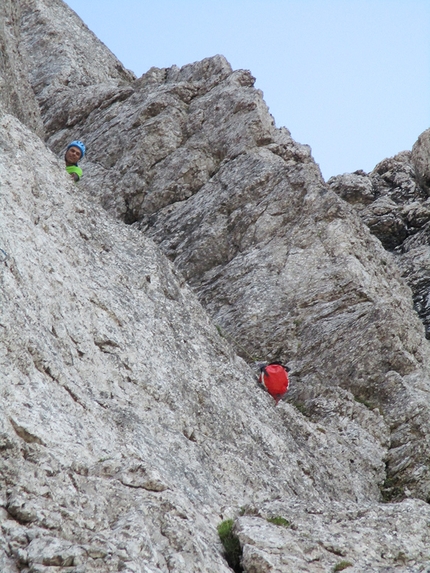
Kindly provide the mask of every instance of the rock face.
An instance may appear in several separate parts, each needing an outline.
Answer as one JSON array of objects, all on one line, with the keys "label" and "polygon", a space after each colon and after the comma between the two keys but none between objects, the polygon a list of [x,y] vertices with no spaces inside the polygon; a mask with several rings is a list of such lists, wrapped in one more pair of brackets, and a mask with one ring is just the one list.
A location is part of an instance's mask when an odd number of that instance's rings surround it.
[{"label": "rock face", "polygon": [[[136,80],[61,0],[24,0],[2,3],[1,40],[5,56],[0,62],[0,114],[1,177],[0,266],[2,293],[0,325],[0,571],[7,573],[173,572],[228,572],[229,568],[216,529],[222,519],[235,519],[233,531],[240,543],[242,570],[248,573],[340,570],[427,571],[430,480],[429,350],[422,323],[427,321],[427,222],[428,136],[422,135],[413,150],[381,162],[370,175],[361,172],[339,176],[325,184],[308,148],[294,141],[286,128],[277,129],[249,71],[234,71],[220,55],[180,68],[152,69]],[[286,360],[292,368],[289,398],[278,405],[257,386],[254,360]],[[67,143],[78,137],[89,146],[82,181],[75,186],[67,178],[61,156]]]},{"label": "rock face", "polygon": [[39,108],[35,99],[30,82],[28,60],[28,56],[21,40],[21,30],[20,23],[22,14],[21,3],[13,0],[2,0],[0,7],[0,75],[1,79],[0,90],[1,95],[0,102],[3,108],[12,113],[24,123],[40,135],[43,135],[44,131]]},{"label": "rock face", "polygon": [[[429,505],[417,500],[408,500],[395,506],[389,504],[375,511],[374,507],[365,507],[352,504],[346,508],[336,505],[312,506],[300,504],[288,507],[277,501],[260,508],[258,515],[244,516],[237,520],[236,531],[243,548],[243,561],[246,571],[303,571],[309,573],[346,570],[355,572],[370,571],[379,573],[391,571],[413,572],[429,570],[423,565],[428,557],[429,529],[428,525]],[[407,541],[402,535],[407,529],[408,533]],[[278,518],[283,515],[288,515],[288,520]],[[378,530],[378,538],[373,537]]]},{"label": "rock face", "polygon": [[373,234],[378,237],[386,249],[394,254],[395,260],[412,290],[414,305],[426,329],[426,337],[430,339],[430,274],[428,240],[430,220],[430,202],[428,181],[430,177],[429,165],[430,149],[430,130],[426,130],[418,139],[411,152],[403,152],[378,164],[371,174],[359,173],[342,175],[331,179],[328,183],[333,190],[353,205]]},{"label": "rock face", "polygon": [[[120,87],[134,78],[134,74],[124,69],[122,65],[69,8],[60,0],[47,1],[43,0],[20,0],[16,3],[20,6],[20,32],[29,68],[28,78],[34,90],[47,133],[66,127],[74,127],[87,113],[86,100],[99,97],[97,105],[105,105],[121,91]],[[49,112],[50,120],[46,119]]]},{"label": "rock face", "polygon": [[330,420],[312,421],[287,402],[275,409],[271,397],[257,389],[253,372],[233,353],[185,283],[151,241],[138,231],[112,219],[92,201],[86,200],[64,174],[62,165],[46,150],[42,142],[10,115],[1,119],[2,149],[2,195],[1,242],[2,268],[1,441],[2,571],[45,571],[44,566],[71,566],[73,571],[227,571],[216,534],[216,525],[243,507],[278,498],[314,503],[336,499],[377,503],[385,473],[384,461],[389,441],[389,430],[380,413],[356,402],[348,391],[321,398],[316,407],[330,409]]},{"label": "rock face", "polygon": [[411,155],[411,160],[414,167],[416,176],[421,187],[428,193],[430,192],[430,128],[420,135],[416,143],[414,144]]}]

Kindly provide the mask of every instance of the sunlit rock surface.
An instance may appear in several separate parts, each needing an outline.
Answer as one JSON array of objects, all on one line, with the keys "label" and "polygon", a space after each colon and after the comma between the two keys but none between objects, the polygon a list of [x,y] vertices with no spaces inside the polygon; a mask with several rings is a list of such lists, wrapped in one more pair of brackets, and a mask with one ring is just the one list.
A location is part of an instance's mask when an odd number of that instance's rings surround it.
[{"label": "sunlit rock surface", "polygon": [[[424,329],[427,318],[428,201],[426,184],[428,139],[424,133],[412,150],[381,162],[372,173],[344,174],[325,183],[308,147],[295,142],[286,128],[277,129],[249,71],[234,71],[221,55],[179,68],[152,69],[136,80],[61,0],[7,0],[2,7],[0,79],[0,146],[1,207],[0,232],[1,306],[0,329],[0,570],[6,573],[97,572],[221,572],[230,570],[216,531],[221,521],[231,518],[241,546],[243,571],[250,573],[330,570],[348,564],[349,571],[425,571],[428,564],[429,430],[429,351]],[[291,368],[291,391],[278,406],[257,386],[254,360],[287,360]],[[62,157],[66,144],[77,137],[89,146],[82,181],[74,186],[64,172]],[[270,522],[280,516],[288,525]]]}]

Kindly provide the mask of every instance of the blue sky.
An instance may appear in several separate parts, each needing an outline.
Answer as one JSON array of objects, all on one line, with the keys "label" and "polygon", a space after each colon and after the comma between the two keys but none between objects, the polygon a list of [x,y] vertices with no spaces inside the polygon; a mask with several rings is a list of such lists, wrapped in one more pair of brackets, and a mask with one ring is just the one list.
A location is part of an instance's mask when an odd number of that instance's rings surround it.
[{"label": "blue sky", "polygon": [[296,142],[309,144],[326,180],[333,175],[358,170],[371,171],[378,162],[412,146],[420,134],[430,126],[430,0],[103,0],[65,0],[68,4],[125,65],[139,76],[151,67],[181,66],[217,54],[223,54],[235,69],[249,69],[256,79],[256,86],[261,90],[278,127],[287,126]]}]

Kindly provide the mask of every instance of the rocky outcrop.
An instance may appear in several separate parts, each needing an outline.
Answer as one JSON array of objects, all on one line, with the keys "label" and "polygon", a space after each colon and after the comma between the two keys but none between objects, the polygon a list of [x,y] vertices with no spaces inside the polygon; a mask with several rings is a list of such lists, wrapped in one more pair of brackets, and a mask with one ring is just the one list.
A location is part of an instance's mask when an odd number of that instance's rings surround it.
[{"label": "rocky outcrop", "polygon": [[[272,406],[264,393],[254,393],[252,372],[232,354],[189,290],[159,252],[141,233],[108,219],[96,206],[79,197],[56,160],[45,151],[43,144],[10,117],[2,118],[1,133],[10,139],[9,151],[2,155],[2,294],[2,425],[1,429],[2,475],[1,492],[4,572],[10,560],[24,570],[42,570],[42,566],[73,566],[81,571],[116,570],[152,571],[179,570],[186,571],[227,570],[223,563],[215,526],[224,505],[237,504],[227,491],[244,499],[257,489],[251,482],[273,481],[279,496],[286,487],[280,468],[292,468],[290,459],[274,463],[274,457],[287,454],[277,430],[271,416]],[[255,458],[266,459],[266,472],[256,472]],[[260,449],[271,433],[271,455]],[[251,429],[246,422],[251,403],[255,416]],[[242,403],[251,402],[241,409],[230,408],[232,399]],[[258,420],[263,411],[272,430]],[[16,148],[23,150],[19,161],[14,152]],[[36,155],[40,158],[36,167],[30,159]]]},{"label": "rocky outcrop", "polygon": [[[251,509],[246,510],[251,514],[239,518],[235,530],[243,549],[243,561],[246,571],[268,572],[273,571],[305,571],[309,573],[319,573],[323,571],[371,571],[377,573],[396,572],[411,573],[422,570],[422,564],[427,558],[429,535],[428,531],[429,505],[419,500],[408,500],[398,504],[375,508],[371,506],[365,507],[352,504],[347,508],[340,507],[336,504],[311,506],[303,504],[288,505],[277,502],[266,505],[255,514]],[[406,540],[402,534],[405,530],[409,532]],[[374,537],[374,531],[378,531],[378,538]]]},{"label": "rocky outcrop", "polygon": [[21,30],[20,26],[21,16],[21,3],[13,0],[3,0],[0,7],[0,106],[16,116],[23,123],[42,136],[44,131],[39,108],[36,102],[32,89],[29,76],[28,55],[21,39]]},{"label": "rocky outcrop", "polygon": [[[0,322],[0,570],[6,573],[93,572],[182,573],[229,570],[216,528],[223,519],[234,518],[244,573],[318,571],[350,566],[355,571],[420,571],[427,565],[429,473],[429,350],[421,323],[411,305],[419,280],[425,290],[427,199],[425,184],[425,137],[412,150],[380,163],[371,175],[359,172],[324,182],[307,146],[296,143],[286,128],[277,129],[249,71],[234,71],[221,55],[179,68],[152,69],[136,80],[61,0],[21,0],[4,6],[15,18],[5,21],[1,41],[13,47],[2,61],[0,72],[5,79],[16,69],[16,54],[29,54],[29,69],[15,76],[22,103],[2,91],[0,126],[2,199],[0,233],[0,271],[3,301]],[[257,386],[253,361],[277,358],[288,361],[292,368],[289,398],[278,405]],[[80,137],[88,146],[82,183],[74,186],[64,174],[61,156],[68,141]],[[27,110],[40,110],[48,146],[60,155],[59,161],[38,137],[43,131]]]},{"label": "rocky outcrop", "polygon": [[415,170],[416,176],[420,185],[428,195],[430,191],[430,128],[421,134],[412,149],[411,160]]},{"label": "rocky outcrop", "polygon": [[116,100],[125,97],[128,92],[125,88],[135,77],[133,73],[125,69],[119,61],[95,36],[78,17],[62,0],[19,0],[20,12],[20,31],[23,44],[26,50],[30,81],[37,99],[47,134],[69,127],[74,128],[79,121],[90,113],[92,105],[105,106]]},{"label": "rocky outcrop", "polygon": [[361,173],[347,174],[333,178],[328,182],[330,187],[345,200],[352,204],[372,233],[378,237],[385,248],[395,254],[394,259],[412,290],[414,306],[426,329],[426,336],[430,339],[430,303],[429,299],[430,279],[430,268],[428,262],[428,230],[430,223],[430,202],[426,181],[428,177],[429,137],[429,129],[418,138],[411,152],[403,152],[378,164],[370,174]]},{"label": "rocky outcrop", "polygon": [[[196,292],[221,332],[247,361],[278,359],[289,361],[295,373],[295,400],[312,408],[313,400],[328,388],[347,389],[358,399],[383,409],[398,438],[388,460],[389,471],[420,496],[426,497],[429,483],[421,472],[415,477],[415,463],[404,464],[405,446],[408,460],[421,459],[427,448],[427,414],[423,410],[416,440],[416,424],[411,428],[408,420],[415,419],[415,406],[405,406],[421,400],[421,392],[428,393],[427,370],[428,350],[421,325],[412,307],[411,293],[400,278],[397,266],[348,205],[326,186],[308,148],[293,141],[287,129],[277,130],[259,91],[254,89],[252,76],[247,71],[233,71],[224,58],[219,56],[177,69],[153,70],[123,88],[128,94],[100,105],[98,87],[89,90],[85,116],[72,126],[50,134],[48,144],[59,153],[76,134],[85,139],[90,151],[85,165],[86,181],[80,188],[96,198],[112,215],[139,228],[157,242]],[[45,124],[50,126],[58,108],[68,109],[68,98],[60,90],[44,115]],[[400,431],[396,425],[399,414],[405,422]],[[27,44],[32,29],[26,29]],[[393,402],[392,393],[400,393]]]},{"label": "rocky outcrop", "polygon": [[389,444],[389,429],[379,412],[355,401],[349,392],[333,391],[313,403],[320,420],[312,421],[287,402],[274,409],[272,399],[256,387],[254,374],[234,353],[210,321],[188,286],[160,252],[141,232],[114,220],[79,193],[41,141],[11,116],[2,116],[0,132],[10,143],[2,155],[1,280],[3,299],[1,326],[1,479],[0,486],[2,541],[0,556],[2,571],[45,571],[44,567],[70,567],[74,571],[188,571],[227,571],[215,527],[222,519],[239,513],[239,508],[278,498],[307,500],[312,504],[334,499],[377,503],[385,473],[384,461]]},{"label": "rocky outcrop", "polygon": [[387,250],[393,250],[401,245],[408,237],[417,233],[430,218],[430,203],[425,189],[418,184],[415,169],[413,165],[410,152],[402,152],[394,157],[381,161],[370,174],[359,172],[338,176],[330,179],[328,183],[331,189],[356,208],[364,222]]}]

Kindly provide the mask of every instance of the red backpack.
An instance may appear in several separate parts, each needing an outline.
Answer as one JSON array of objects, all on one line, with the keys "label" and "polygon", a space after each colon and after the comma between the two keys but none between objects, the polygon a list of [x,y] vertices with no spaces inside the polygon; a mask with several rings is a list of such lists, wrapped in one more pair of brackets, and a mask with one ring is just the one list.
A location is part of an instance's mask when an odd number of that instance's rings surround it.
[{"label": "red backpack", "polygon": [[260,372],[259,382],[263,384],[269,393],[275,400],[277,404],[282,397],[286,394],[289,385],[288,372],[289,369],[278,362],[274,362],[260,368]]}]

